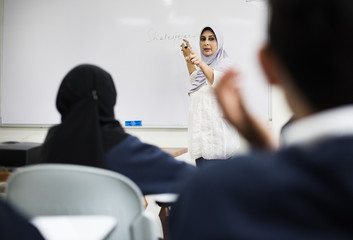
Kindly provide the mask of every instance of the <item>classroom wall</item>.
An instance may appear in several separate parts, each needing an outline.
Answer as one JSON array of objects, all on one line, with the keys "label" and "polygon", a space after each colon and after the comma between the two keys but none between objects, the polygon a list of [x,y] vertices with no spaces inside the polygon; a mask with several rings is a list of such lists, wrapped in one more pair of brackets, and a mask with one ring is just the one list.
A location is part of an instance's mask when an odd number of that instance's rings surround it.
[{"label": "classroom wall", "polygon": [[[143,141],[154,144],[158,146],[169,147],[187,147],[187,128],[161,128],[163,129],[155,128],[128,128],[127,132],[139,137]],[[0,142],[7,141],[18,141],[39,142],[43,142],[48,128],[32,127],[0,127]],[[275,87],[272,87],[271,92],[272,121],[269,123],[269,127],[273,133],[276,139],[278,139],[280,129],[285,122],[289,119],[291,113],[286,104],[281,91]],[[0,45],[2,40],[3,14],[2,10],[3,8],[3,0],[0,0],[0,10],[1,8],[0,17]],[[241,151],[247,151],[247,146],[244,141],[243,142]],[[184,154],[184,158],[188,161],[188,154]],[[2,56],[2,46],[0,49],[0,56]],[[1,87],[1,78],[0,80],[0,89]],[[1,100],[1,94],[0,96],[0,102]]]},{"label": "classroom wall", "polygon": [[[212,3],[212,0],[196,0],[192,1],[182,0],[153,0],[149,1],[137,0],[126,1],[102,0],[49,1],[37,0],[2,0],[5,10],[3,32],[3,67],[1,112],[3,124],[34,124],[49,125],[60,121],[59,115],[53,106],[57,89],[65,73],[75,65],[86,62],[99,65],[111,74],[118,90],[118,100],[115,112],[118,119],[125,125],[125,121],[141,120],[144,127],[187,127],[187,109],[189,101],[187,93],[189,86],[187,69],[180,50],[180,46],[183,37],[187,38],[195,51],[199,53],[198,35],[201,28],[209,24],[215,25],[222,31],[225,41],[224,46],[233,63],[242,71],[242,84],[244,99],[249,109],[265,120],[269,118],[269,88],[265,81],[256,57],[257,48],[263,43],[266,34],[267,10],[264,0],[253,1],[241,0],[221,0],[214,10],[216,14],[206,15],[194,10],[202,4]],[[141,5],[137,10],[136,4]]]},{"label": "classroom wall", "polygon": [[[126,128],[127,132],[138,137],[143,141],[162,147],[187,147],[187,128]],[[43,142],[45,138],[48,129],[43,127],[0,127],[0,142],[9,141],[41,142]],[[279,141],[279,136],[280,130],[283,125],[290,117],[291,113],[285,101],[282,91],[276,87],[272,87],[271,94],[272,104],[272,120],[269,124],[269,128],[272,132],[276,140]],[[241,150],[243,152],[247,151],[248,147],[245,141],[242,139]],[[190,159],[188,154],[184,154],[183,157],[188,162]]]},{"label": "classroom wall", "polygon": [[[127,132],[138,137],[143,141],[163,147],[187,147],[187,128],[126,128]],[[44,141],[48,128],[42,127],[0,127],[0,142],[9,141],[42,142]],[[269,124],[269,128],[273,133],[274,137],[279,141],[279,133],[282,126],[290,117],[291,113],[284,99],[282,91],[275,87],[271,87],[271,94],[272,121]],[[147,200],[149,203],[147,210],[151,212],[156,216],[158,215],[159,208],[154,202],[153,196],[147,196]],[[1,46],[3,21],[3,0],[0,0],[0,46]],[[194,164],[188,153],[179,156],[178,159]],[[242,140],[241,149],[242,152],[246,152],[248,148],[246,142]],[[158,220],[158,235],[162,238],[162,228]],[[0,48],[0,56],[2,56],[2,46]],[[0,89],[1,87],[1,73],[0,75]],[[1,94],[0,96],[0,102],[1,100]]]}]

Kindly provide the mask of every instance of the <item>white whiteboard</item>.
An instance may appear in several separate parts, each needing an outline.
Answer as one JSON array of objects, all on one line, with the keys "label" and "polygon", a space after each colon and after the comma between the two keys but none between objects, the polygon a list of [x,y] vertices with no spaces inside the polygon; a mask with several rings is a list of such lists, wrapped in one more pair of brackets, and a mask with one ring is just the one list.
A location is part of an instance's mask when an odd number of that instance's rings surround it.
[{"label": "white whiteboard", "polygon": [[62,0],[4,0],[1,79],[1,125],[50,125],[60,122],[60,116],[55,107],[56,94],[60,83],[65,74],[76,65],[83,63],[96,64],[112,74],[118,93],[118,100],[115,110],[116,116],[124,126],[125,121],[142,120],[142,126],[153,127],[186,127],[188,119],[188,90],[190,86],[185,62],[180,51],[180,45],[183,38],[188,39],[195,50],[199,52],[198,42],[200,31],[207,24],[216,25],[223,31],[225,42],[225,49],[243,74],[246,103],[255,114],[267,121],[270,117],[270,95],[268,85],[265,81],[257,59],[257,52],[264,39],[266,30],[267,12],[266,6],[260,1],[236,0]]}]

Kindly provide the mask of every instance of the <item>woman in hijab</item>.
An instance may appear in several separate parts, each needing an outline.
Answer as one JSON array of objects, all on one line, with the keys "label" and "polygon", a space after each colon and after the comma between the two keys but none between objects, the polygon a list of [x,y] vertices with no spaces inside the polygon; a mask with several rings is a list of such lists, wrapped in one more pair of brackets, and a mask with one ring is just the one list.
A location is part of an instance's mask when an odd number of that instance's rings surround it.
[{"label": "woman in hijab", "polygon": [[85,165],[113,170],[130,178],[138,185],[144,194],[152,194],[169,192],[178,192],[183,182],[196,170],[193,166],[177,160],[159,148],[142,142],[137,138],[126,133],[120,124],[115,118],[114,111],[117,95],[113,80],[109,73],[96,66],[87,64],[77,66],[66,75],[62,82],[57,95],[56,106],[61,115],[61,124],[55,126],[50,129],[42,147],[40,161],[47,163],[63,163]]},{"label": "woman in hijab", "polygon": [[181,46],[183,54],[187,63],[188,70],[190,75],[191,87],[189,91],[190,100],[189,109],[189,151],[191,156],[195,161],[197,166],[201,166],[214,160],[221,160],[227,159],[236,153],[239,146],[239,137],[237,132],[225,119],[214,94],[214,88],[225,71],[231,66],[231,62],[226,52],[223,48],[223,39],[222,35],[216,28],[208,26],[202,29],[200,36],[200,42],[201,58],[193,51],[188,41],[184,39],[184,42]]}]

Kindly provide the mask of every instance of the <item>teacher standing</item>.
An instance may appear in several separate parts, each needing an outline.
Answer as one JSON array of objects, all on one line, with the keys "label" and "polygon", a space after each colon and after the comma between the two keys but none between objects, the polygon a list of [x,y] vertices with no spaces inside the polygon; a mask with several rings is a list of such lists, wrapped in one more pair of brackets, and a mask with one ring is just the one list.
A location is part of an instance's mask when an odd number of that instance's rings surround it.
[{"label": "teacher standing", "polygon": [[180,46],[185,58],[190,76],[191,87],[189,91],[190,100],[189,109],[189,151],[191,156],[195,161],[197,166],[201,166],[215,160],[223,160],[227,159],[236,153],[239,147],[239,137],[237,132],[225,119],[214,93],[214,88],[217,84],[218,80],[222,77],[224,72],[231,67],[231,62],[226,52],[223,48],[223,39],[222,35],[216,28],[208,26],[202,29],[200,36],[200,41],[201,59],[192,49],[189,42],[184,39],[184,43]]}]

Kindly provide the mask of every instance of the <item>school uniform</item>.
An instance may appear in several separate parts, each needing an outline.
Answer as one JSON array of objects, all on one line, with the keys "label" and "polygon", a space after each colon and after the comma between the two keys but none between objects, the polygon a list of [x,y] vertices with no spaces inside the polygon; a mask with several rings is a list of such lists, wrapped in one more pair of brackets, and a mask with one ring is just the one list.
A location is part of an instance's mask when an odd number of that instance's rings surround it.
[{"label": "school uniform", "polygon": [[188,164],[182,161],[179,161],[156,146],[144,143],[134,136],[128,135],[125,139],[106,153],[106,165],[108,169],[118,172],[128,177],[137,184],[144,194],[171,193],[178,193],[189,177],[193,175],[196,170],[194,166]]},{"label": "school uniform", "polygon": [[202,169],[192,179],[180,196],[177,204],[173,207],[170,219],[170,239],[197,240],[220,239],[246,239],[277,240],[306,239],[310,240],[319,239],[353,239],[353,228],[351,227],[353,194],[353,105],[323,112],[291,124],[283,133],[285,146],[277,152],[254,152],[247,156],[237,157],[214,166]]},{"label": "school uniform", "polygon": [[0,199],[0,239],[5,240],[24,240],[22,239],[31,240],[39,240],[44,239],[37,228],[21,215],[14,209],[9,205]]}]

